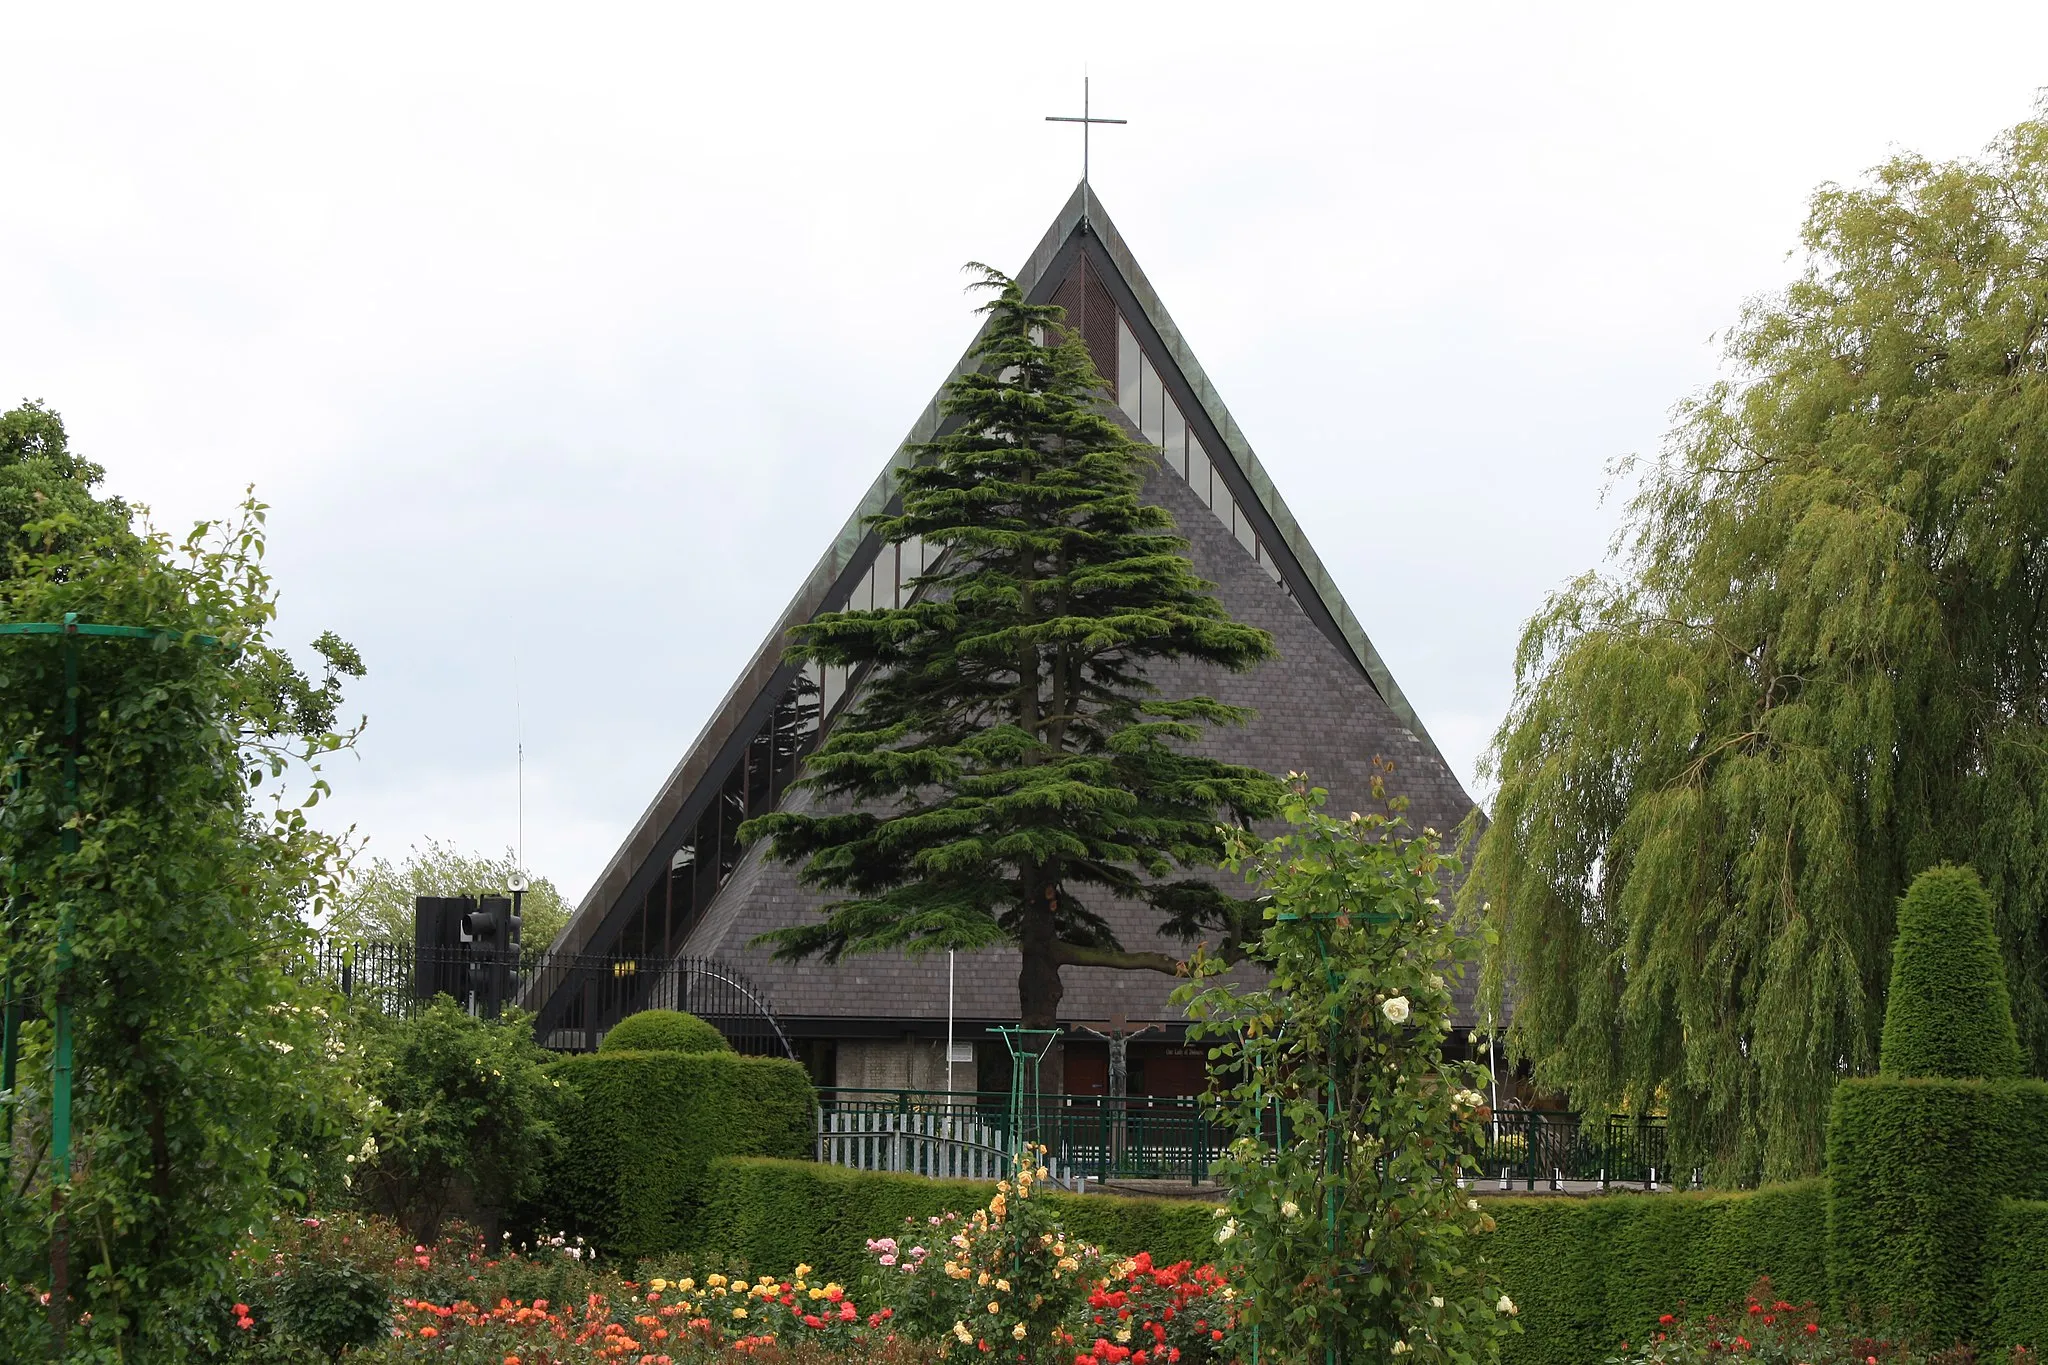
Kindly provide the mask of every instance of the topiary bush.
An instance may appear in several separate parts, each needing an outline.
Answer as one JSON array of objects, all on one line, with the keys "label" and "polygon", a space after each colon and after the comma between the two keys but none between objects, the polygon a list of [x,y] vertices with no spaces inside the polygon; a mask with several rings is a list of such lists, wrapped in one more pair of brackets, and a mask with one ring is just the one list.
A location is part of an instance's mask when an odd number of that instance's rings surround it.
[{"label": "topiary bush", "polygon": [[599,1045],[599,1052],[636,1051],[696,1053],[732,1051],[730,1045],[714,1026],[689,1013],[670,1010],[648,1010],[627,1016],[605,1034]]},{"label": "topiary bush", "polygon": [[795,1062],[720,1052],[615,1051],[564,1058],[547,1068],[566,1094],[559,1155],[549,1169],[534,1217],[545,1228],[583,1236],[605,1252],[625,1256],[655,1256],[698,1246],[700,1216],[707,1192],[706,1167],[717,1156],[750,1155],[794,1158],[809,1155],[815,1145],[816,1097],[806,1072]]},{"label": "topiary bush", "polygon": [[1880,1074],[1894,1077],[2007,1078],[2021,1074],[2021,1061],[2003,961],[1994,926],[1992,902],[1975,870],[1946,864],[1917,875],[1900,905],[1880,1053]]},{"label": "topiary bush", "polygon": [[1831,1296],[1836,1307],[1891,1311],[1937,1345],[1985,1339],[2003,1200],[2048,1198],[2048,1082],[1866,1077],[1839,1082],[1833,1101],[1828,1140],[1828,1258]]}]

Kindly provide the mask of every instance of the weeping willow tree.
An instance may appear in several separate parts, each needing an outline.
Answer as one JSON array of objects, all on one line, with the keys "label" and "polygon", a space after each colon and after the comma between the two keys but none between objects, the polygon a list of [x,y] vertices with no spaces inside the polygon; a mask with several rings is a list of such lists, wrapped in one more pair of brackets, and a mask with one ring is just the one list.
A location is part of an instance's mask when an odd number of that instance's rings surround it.
[{"label": "weeping willow tree", "polygon": [[1974,864],[1989,886],[2022,1042],[2036,1075],[2048,1060],[2048,246],[2048,101],[1976,159],[1942,163],[1900,155],[1854,187],[1822,186],[1802,232],[1806,268],[1786,290],[1751,303],[1729,336],[1730,377],[1681,406],[1661,458],[1642,473],[1610,575],[1586,575],[1552,597],[1526,628],[1517,656],[1517,694],[1489,755],[1499,792],[1464,897],[1487,907],[1503,942],[1492,978],[1512,999],[1512,1042],[1541,1084],[1593,1112],[1609,1106],[1669,1112],[1677,1157],[1726,1183],[1792,1176],[1819,1167],[1828,1094],[1837,1077],[1875,1070],[1897,900],[1915,872],[1944,861]]}]

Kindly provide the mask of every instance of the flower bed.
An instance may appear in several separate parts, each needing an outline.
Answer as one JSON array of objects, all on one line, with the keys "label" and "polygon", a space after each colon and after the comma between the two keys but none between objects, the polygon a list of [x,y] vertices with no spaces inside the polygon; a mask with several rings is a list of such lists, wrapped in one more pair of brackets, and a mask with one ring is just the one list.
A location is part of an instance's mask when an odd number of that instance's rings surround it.
[{"label": "flower bed", "polygon": [[239,1257],[238,1299],[224,1308],[223,1334],[243,1360],[302,1360],[307,1347],[362,1363],[444,1361],[451,1365],[669,1365],[772,1356],[797,1362],[849,1360],[891,1365],[1211,1365],[1228,1356],[1231,1292],[1215,1269],[1183,1262],[1158,1266],[1149,1254],[1119,1260],[1067,1234],[1041,1197],[1046,1172],[1026,1165],[975,1213],[908,1220],[901,1236],[872,1239],[866,1268],[854,1284],[843,1284],[800,1264],[784,1276],[748,1275],[742,1268],[647,1262],[630,1278],[594,1264],[582,1246],[557,1236],[529,1246],[493,1245],[457,1227],[434,1246],[409,1245],[382,1220],[290,1220]]}]

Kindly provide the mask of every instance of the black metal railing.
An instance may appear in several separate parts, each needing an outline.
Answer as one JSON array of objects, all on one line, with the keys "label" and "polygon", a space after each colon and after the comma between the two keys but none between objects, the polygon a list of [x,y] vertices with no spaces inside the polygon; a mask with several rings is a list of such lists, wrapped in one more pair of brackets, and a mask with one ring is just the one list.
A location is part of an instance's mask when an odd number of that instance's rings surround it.
[{"label": "black metal railing", "polygon": [[521,965],[512,955],[481,956],[466,948],[424,949],[392,941],[325,941],[316,950],[318,976],[356,1005],[397,1017],[409,1017],[438,995],[446,994],[473,1011],[493,1017],[507,1004],[534,1010],[536,1038],[544,1047],[563,1052],[594,1051],[605,1032],[626,1016],[651,1008],[686,1010],[713,1025],[741,1054],[795,1056],[763,993],[740,972],[713,959],[609,957],[557,954]]},{"label": "black metal railing", "polygon": [[1615,1115],[1600,1119],[1564,1111],[1502,1110],[1487,1121],[1488,1135],[1478,1154],[1483,1178],[1532,1190],[1540,1183],[1553,1188],[1565,1181],[1669,1187],[1674,1179],[1669,1166],[1667,1125],[1663,1118]]},{"label": "black metal railing", "polygon": [[[1023,1123],[1024,1139],[1045,1144],[1054,1166],[1068,1177],[1096,1179],[1171,1179],[1199,1183],[1207,1179],[1211,1160],[1225,1138],[1222,1130],[1203,1115],[1198,1098],[1134,1096],[1119,1100],[1101,1096],[1041,1096]],[[953,1133],[998,1133],[1003,1151],[1013,1129],[1011,1097],[1006,1093],[863,1089],[832,1087],[819,1090],[821,1158],[850,1166],[885,1159],[871,1154],[896,1151],[888,1142],[846,1142],[851,1135],[908,1133],[930,1144],[954,1140]]]}]

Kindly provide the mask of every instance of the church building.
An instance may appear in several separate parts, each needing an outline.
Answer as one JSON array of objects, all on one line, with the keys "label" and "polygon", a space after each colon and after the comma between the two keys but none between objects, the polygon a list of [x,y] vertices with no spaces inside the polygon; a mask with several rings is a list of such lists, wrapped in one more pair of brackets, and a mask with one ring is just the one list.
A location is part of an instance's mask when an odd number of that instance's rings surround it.
[{"label": "church building", "polygon": [[[1000,1083],[1008,1055],[986,1028],[1018,1020],[1016,952],[857,955],[835,964],[778,961],[752,941],[766,931],[817,918],[827,896],[799,884],[796,866],[772,862],[734,837],[743,820],[778,808],[802,763],[861,683],[837,669],[803,671],[782,662],[789,630],[822,612],[899,604],[925,563],[917,546],[883,546],[863,520],[891,506],[907,446],[932,439],[943,427],[935,395],[650,803],[550,951],[627,960],[712,959],[742,975],[773,1014],[791,1049],[823,1085],[968,1090]],[[1060,304],[1112,390],[1123,421],[1164,454],[1146,481],[1146,496],[1174,516],[1199,576],[1212,582],[1230,616],[1272,633],[1278,656],[1246,675],[1190,663],[1161,666],[1153,677],[1172,694],[1202,692],[1257,712],[1245,726],[1212,730],[1202,747],[1218,757],[1278,774],[1299,771],[1329,790],[1332,811],[1366,808],[1376,759],[1393,763],[1392,789],[1410,800],[1409,824],[1451,832],[1474,807],[1100,203],[1084,180],[1016,277],[1029,301]],[[1129,1045],[1130,1094],[1189,1095],[1202,1089],[1201,1052],[1184,1044],[1185,1021],[1168,1000],[1176,979],[1154,972],[1066,966],[1063,1024],[1144,1031]],[[1113,903],[1102,910],[1129,949],[1186,956],[1189,946],[1159,934],[1156,911]],[[1104,1093],[1107,1046],[1078,1030],[1065,1042],[1064,1089],[1072,1094]],[[564,987],[536,1002],[543,1032],[579,1007]],[[1467,983],[1461,1025],[1474,1026]]]}]

